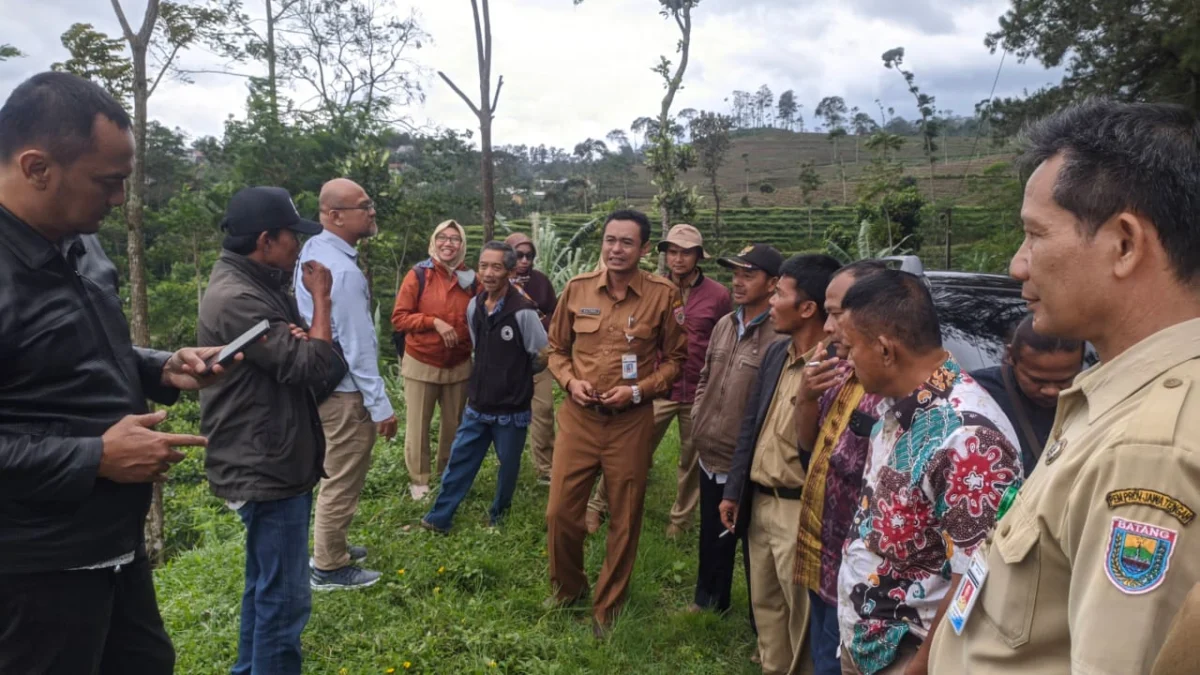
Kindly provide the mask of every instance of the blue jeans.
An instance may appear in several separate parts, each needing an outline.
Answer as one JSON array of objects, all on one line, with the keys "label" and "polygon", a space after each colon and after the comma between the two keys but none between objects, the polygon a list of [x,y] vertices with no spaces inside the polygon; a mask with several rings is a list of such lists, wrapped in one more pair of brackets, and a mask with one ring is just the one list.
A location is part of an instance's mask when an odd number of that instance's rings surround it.
[{"label": "blue jeans", "polygon": [[827,604],[815,591],[809,590],[810,610],[810,639],[811,651],[814,664],[814,675],[841,675],[842,671],[837,651],[840,642],[839,625],[836,606]]},{"label": "blue jeans", "polygon": [[247,530],[245,578],[237,662],[232,671],[232,675],[300,675],[302,661],[300,636],[311,614],[311,592],[309,579],[308,542],[312,494],[309,492],[295,497],[274,501],[246,503],[238,512]]},{"label": "blue jeans", "polygon": [[423,520],[441,530],[449,530],[456,510],[467,495],[490,447],[494,442],[500,465],[494,501],[489,511],[490,519],[494,525],[507,512],[511,504],[518,480],[521,460],[528,428],[507,424],[491,423],[465,416],[458,429],[451,451],[451,456],[442,476],[439,494],[433,506]]}]

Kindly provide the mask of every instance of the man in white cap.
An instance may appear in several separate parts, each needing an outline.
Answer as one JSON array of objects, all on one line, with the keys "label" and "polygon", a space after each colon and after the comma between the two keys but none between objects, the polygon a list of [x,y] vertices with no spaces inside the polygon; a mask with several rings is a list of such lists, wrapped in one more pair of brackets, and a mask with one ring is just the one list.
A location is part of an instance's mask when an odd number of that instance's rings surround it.
[{"label": "man in white cap", "polygon": [[[666,536],[673,539],[690,527],[692,513],[699,502],[699,477],[696,454],[693,444],[692,410],[711,335],[718,321],[733,310],[729,290],[718,282],[705,276],[699,266],[700,261],[708,257],[703,247],[703,238],[698,229],[689,224],[677,224],[671,228],[666,239],[659,242],[657,247],[666,257],[669,279],[679,287],[684,304],[675,314],[676,321],[685,328],[688,341],[688,358],[668,397],[654,400],[655,422],[653,447],[657,448],[673,420],[679,419],[680,449],[677,478],[677,495],[671,510]],[[590,533],[598,530],[602,515],[607,509],[607,495],[602,478],[589,505],[587,520]]]}]

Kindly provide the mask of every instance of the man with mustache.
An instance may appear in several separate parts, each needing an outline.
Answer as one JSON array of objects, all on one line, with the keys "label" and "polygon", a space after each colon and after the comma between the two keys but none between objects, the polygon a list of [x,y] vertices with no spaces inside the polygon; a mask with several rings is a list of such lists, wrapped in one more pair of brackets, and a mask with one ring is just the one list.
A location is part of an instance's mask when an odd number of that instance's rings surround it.
[{"label": "man with mustache", "polygon": [[1190,107],[1160,104],[1134,104],[1092,99],[1061,111],[1030,127],[1022,158],[1033,170],[1026,185],[1021,215],[1026,236],[1010,267],[1034,316],[1033,326],[1040,334],[1092,343],[1101,359],[1060,395],[1056,419],[1038,465],[997,526],[978,567],[987,575],[960,616],[949,615],[935,637],[931,665],[934,674],[1055,673],[1147,673],[1164,645],[1171,621],[1200,576],[1200,540],[1195,519],[1200,496],[1200,227],[1200,121]]},{"label": "man with mustache", "polygon": [[670,281],[639,269],[639,262],[650,248],[651,224],[645,213],[622,209],[607,216],[600,250],[606,269],[577,276],[565,288],[550,328],[550,369],[569,396],[558,412],[559,426],[547,513],[550,573],[553,595],[546,603],[550,607],[574,604],[587,595],[588,583],[584,567],[585,514],[588,498],[597,475],[602,473],[608,486],[611,512],[605,562],[596,585],[593,608],[593,633],[598,639],[606,636],[626,599],[640,534],[654,423],[652,400],[668,393],[687,357],[686,334],[675,313],[683,306],[679,291]]}]

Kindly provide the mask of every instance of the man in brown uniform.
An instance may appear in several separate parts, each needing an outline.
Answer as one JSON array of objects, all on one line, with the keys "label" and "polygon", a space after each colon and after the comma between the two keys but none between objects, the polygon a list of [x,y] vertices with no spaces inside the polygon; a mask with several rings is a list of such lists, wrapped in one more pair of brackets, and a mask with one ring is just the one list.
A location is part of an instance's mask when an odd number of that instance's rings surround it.
[{"label": "man in brown uniform", "polygon": [[1194,518],[1200,502],[1200,240],[1200,122],[1184,107],[1093,100],[1060,112],[1032,128],[1025,157],[1036,167],[1027,184],[1022,212],[1026,239],[1010,265],[1013,276],[1021,280],[1039,334],[1092,342],[1103,363],[1080,375],[1060,397],[1057,417],[1038,466],[998,522],[985,555],[976,558],[971,571],[978,583],[950,596],[945,624],[936,633],[930,661],[932,673],[984,675],[995,673],[1148,673],[1189,590],[1200,578],[1200,532]]},{"label": "man in brown uniform", "polygon": [[653,450],[654,412],[650,401],[669,392],[687,356],[686,334],[675,314],[683,309],[679,290],[670,281],[639,270],[638,263],[649,247],[650,223],[644,214],[628,209],[612,213],[605,223],[601,256],[606,269],[578,276],[565,287],[551,325],[549,368],[569,396],[558,412],[559,433],[556,440],[547,514],[552,605],[571,604],[581,599],[589,586],[584,568],[585,508],[597,474],[602,474],[609,492],[611,513],[605,561],[596,585],[593,610],[595,633],[602,637],[626,598],[641,528],[646,482]]}]

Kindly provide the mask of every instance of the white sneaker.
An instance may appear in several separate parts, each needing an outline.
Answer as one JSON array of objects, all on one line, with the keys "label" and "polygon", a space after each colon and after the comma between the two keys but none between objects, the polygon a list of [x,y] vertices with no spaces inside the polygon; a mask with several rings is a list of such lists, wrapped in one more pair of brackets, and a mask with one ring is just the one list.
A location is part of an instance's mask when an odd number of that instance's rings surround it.
[{"label": "white sneaker", "polygon": [[410,484],[410,495],[414,501],[420,501],[426,498],[430,494],[430,489],[428,485]]}]

